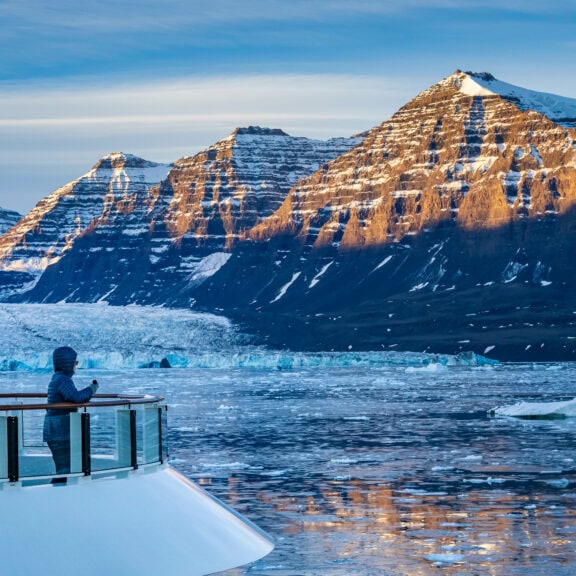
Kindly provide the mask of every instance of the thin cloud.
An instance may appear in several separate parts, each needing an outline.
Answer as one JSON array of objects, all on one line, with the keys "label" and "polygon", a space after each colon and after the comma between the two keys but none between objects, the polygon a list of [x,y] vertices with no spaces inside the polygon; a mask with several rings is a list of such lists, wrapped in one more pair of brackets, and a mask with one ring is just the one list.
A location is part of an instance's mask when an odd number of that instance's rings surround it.
[{"label": "thin cloud", "polygon": [[[388,79],[366,76],[328,75],[267,75],[179,80],[166,80],[156,83],[138,83],[121,86],[74,88],[72,84],[59,88],[32,88],[27,85],[13,87],[0,93],[0,127],[9,128],[47,127],[125,123],[129,124],[146,123],[153,124],[191,122],[211,123],[224,120],[234,123],[252,118],[259,121],[303,119],[312,123],[316,120],[356,119],[360,122],[383,120],[410,95],[411,85],[404,78]],[[362,107],[355,106],[358,101],[362,101]]]},{"label": "thin cloud", "polygon": [[122,31],[126,33],[137,31],[166,29],[181,29],[198,26],[251,22],[307,20],[314,21],[328,21],[332,19],[357,15],[385,15],[406,13],[417,10],[454,9],[460,10],[481,9],[488,11],[501,11],[527,13],[549,12],[555,5],[560,12],[573,11],[565,2],[555,2],[512,0],[504,4],[499,0],[403,0],[357,0],[353,3],[346,0],[289,0],[246,0],[242,2],[235,0],[196,0],[192,3],[187,0],[164,0],[160,2],[153,0],[103,0],[91,3],[79,3],[75,0],[56,0],[49,2],[42,0],[8,0],[0,3],[0,16],[3,21],[13,23],[23,29],[30,25],[36,28],[99,31]]}]

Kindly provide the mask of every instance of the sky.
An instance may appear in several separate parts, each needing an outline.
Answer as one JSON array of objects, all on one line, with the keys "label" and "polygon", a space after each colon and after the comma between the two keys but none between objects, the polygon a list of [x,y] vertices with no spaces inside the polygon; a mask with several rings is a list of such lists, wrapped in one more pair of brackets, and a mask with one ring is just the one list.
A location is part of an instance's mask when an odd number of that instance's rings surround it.
[{"label": "sky", "polygon": [[533,89],[576,98],[576,0],[293,0],[0,0],[0,207],[26,213],[43,197],[88,171],[104,154],[118,150],[158,162],[170,162],[196,153],[231,133],[238,126],[258,125],[282,129],[292,135],[323,139],[357,134],[383,122],[418,93],[458,69],[490,72],[503,81]]}]

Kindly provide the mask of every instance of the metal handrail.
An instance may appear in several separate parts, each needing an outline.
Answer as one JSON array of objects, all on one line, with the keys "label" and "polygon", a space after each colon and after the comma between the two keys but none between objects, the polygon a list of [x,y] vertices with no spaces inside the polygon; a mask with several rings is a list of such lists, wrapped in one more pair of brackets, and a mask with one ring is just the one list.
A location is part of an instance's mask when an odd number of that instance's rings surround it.
[{"label": "metal handrail", "polygon": [[[129,406],[135,404],[154,404],[164,401],[164,397],[151,395],[133,395],[111,394],[96,394],[91,398],[103,401],[93,402],[94,401],[79,403],[70,402],[47,404],[49,403],[21,404],[0,404],[0,412],[9,411],[44,410],[49,409],[92,408],[115,406]],[[47,398],[47,393],[11,393],[13,394],[1,393],[0,399],[22,399]]]},{"label": "metal handrail", "polygon": [[[81,471],[84,476],[90,476],[92,472],[93,457],[99,458],[91,452],[90,408],[116,407],[116,424],[112,444],[114,456],[109,466],[97,469],[99,474],[105,472],[115,472],[126,469],[136,470],[141,465],[162,464],[166,456],[163,439],[163,416],[167,409],[163,397],[154,395],[100,394],[94,396],[92,401],[79,403],[70,402],[52,403],[38,403],[38,399],[47,399],[47,393],[1,393],[0,402],[8,400],[19,402],[15,404],[0,404],[0,438],[2,442],[0,449],[0,482],[16,483],[20,480],[33,480],[39,476],[48,477],[42,467],[38,468],[34,458],[28,459],[24,443],[24,429],[25,411],[45,411],[49,409],[64,410],[75,413],[70,415],[70,436],[75,442],[74,450],[70,446],[70,456],[74,455],[73,472],[57,476],[74,475]],[[140,433],[137,426],[137,411],[141,415]],[[135,405],[145,405],[138,410]],[[78,413],[77,408],[83,408],[82,412]]]}]

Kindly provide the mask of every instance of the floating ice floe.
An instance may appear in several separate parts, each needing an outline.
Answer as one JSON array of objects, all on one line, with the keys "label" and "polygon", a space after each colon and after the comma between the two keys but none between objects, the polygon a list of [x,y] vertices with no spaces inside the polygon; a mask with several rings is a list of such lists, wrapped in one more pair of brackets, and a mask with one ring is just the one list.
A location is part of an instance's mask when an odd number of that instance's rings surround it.
[{"label": "floating ice floe", "polygon": [[489,411],[491,415],[513,417],[528,419],[561,419],[576,416],[576,398],[568,401],[552,402],[521,402],[508,406],[497,407]]},{"label": "floating ice floe", "polygon": [[451,564],[460,563],[464,561],[465,557],[464,555],[451,553],[441,553],[437,554],[431,554],[424,556],[425,559],[438,565],[447,565]]}]

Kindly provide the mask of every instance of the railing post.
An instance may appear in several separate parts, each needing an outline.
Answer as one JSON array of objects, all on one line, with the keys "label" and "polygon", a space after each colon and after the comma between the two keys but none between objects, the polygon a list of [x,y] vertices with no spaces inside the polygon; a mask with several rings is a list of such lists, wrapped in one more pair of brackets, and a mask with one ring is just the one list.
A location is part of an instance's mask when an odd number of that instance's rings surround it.
[{"label": "railing post", "polygon": [[7,416],[0,416],[0,479],[4,479],[8,478],[8,446],[7,423]]},{"label": "railing post", "polygon": [[14,416],[9,416],[7,419],[7,445],[8,467],[8,478],[10,482],[17,482],[19,478],[19,445],[18,422],[18,417]]},{"label": "railing post", "polygon": [[83,469],[83,457],[82,434],[82,415],[77,412],[71,412],[69,416],[70,444],[70,473],[80,473]]},{"label": "railing post", "polygon": [[130,409],[130,445],[131,463],[131,467],[135,469],[139,468],[138,467],[137,456],[137,442],[136,419],[136,410]]},{"label": "railing post", "polygon": [[164,459],[163,454],[163,428],[162,423],[163,411],[162,407],[158,407],[158,439],[159,459],[159,463],[163,463]]},{"label": "railing post", "polygon": [[81,416],[81,442],[82,464],[82,473],[86,476],[91,475],[91,447],[90,424],[90,413],[84,412]]}]

